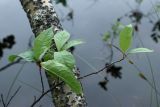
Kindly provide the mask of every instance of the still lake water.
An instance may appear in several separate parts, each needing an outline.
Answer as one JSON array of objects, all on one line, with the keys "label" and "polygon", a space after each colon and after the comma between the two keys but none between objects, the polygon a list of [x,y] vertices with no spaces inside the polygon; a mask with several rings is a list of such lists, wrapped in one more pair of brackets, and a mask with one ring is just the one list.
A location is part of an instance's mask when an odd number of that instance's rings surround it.
[{"label": "still lake water", "polygon": [[[80,68],[81,76],[95,71],[88,66],[88,65],[77,56],[81,56],[82,57],[98,70],[104,66],[104,58],[107,57],[108,52],[107,48],[105,48],[100,35],[109,30],[111,26],[116,20],[119,17],[130,11],[132,6],[133,9],[136,8],[136,3],[132,0],[82,0],[68,0],[68,3],[74,11],[74,21],[63,21],[62,24],[64,28],[70,32],[73,38],[83,39],[86,43],[76,48],[75,53],[77,61],[77,66]],[[145,81],[138,77],[138,73],[136,69],[125,61],[120,62],[122,63],[115,64],[123,67],[122,71],[122,79],[115,79],[111,77],[109,78],[108,91],[104,91],[98,84],[99,81],[103,80],[104,73],[86,78],[82,80],[84,91],[89,107],[150,107],[151,97],[151,88]],[[8,63],[7,56],[11,54],[23,52],[23,51],[27,50],[29,38],[33,35],[27,18],[18,0],[0,0],[0,39],[10,34],[14,34],[16,38],[16,45],[10,50],[5,50],[2,58],[0,63],[0,67],[1,67]],[[40,93],[36,90],[41,90],[40,76],[39,78],[38,68],[33,64],[25,64],[22,71],[19,75],[11,91],[11,96],[19,86],[23,86],[22,87],[18,94],[11,103],[9,107],[29,107],[34,100],[34,96],[38,96]],[[159,76],[160,76],[159,70],[160,56],[159,58],[160,49],[159,42],[157,45],[150,37],[152,26],[145,18],[140,26],[141,30],[138,35],[140,36],[146,48],[150,48],[155,50],[155,52],[150,54],[149,53],[154,71],[155,79],[158,90],[160,90]],[[11,67],[0,73],[0,94],[3,94],[4,98],[5,99],[9,90],[9,88],[14,79],[21,68],[22,64],[18,64]],[[144,54],[137,55],[130,57],[151,81],[150,67]],[[52,107],[51,98],[46,95],[37,107]],[[145,0],[141,6],[140,10],[146,13],[152,8],[151,0]],[[60,18],[64,17],[69,10],[60,5],[56,5],[55,7]],[[113,58],[114,61],[120,58],[120,54],[116,52]],[[139,43],[140,45],[139,41],[136,37],[133,42],[134,43],[133,47],[136,47]],[[129,20],[123,20],[123,24],[130,24]],[[155,103],[156,105],[154,94],[152,107],[155,107]],[[46,79],[45,84],[46,90],[48,87]],[[0,103],[0,107],[3,107],[1,101]],[[118,46],[118,42],[114,44]]]}]

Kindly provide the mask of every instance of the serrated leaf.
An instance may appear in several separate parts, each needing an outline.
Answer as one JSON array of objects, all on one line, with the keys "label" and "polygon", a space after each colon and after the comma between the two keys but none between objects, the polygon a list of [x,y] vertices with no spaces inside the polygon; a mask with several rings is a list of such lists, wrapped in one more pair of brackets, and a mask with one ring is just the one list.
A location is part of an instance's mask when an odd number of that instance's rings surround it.
[{"label": "serrated leaf", "polygon": [[124,29],[121,30],[120,35],[120,39],[119,43],[120,45],[120,49],[124,52],[126,52],[130,46],[132,41],[132,37],[133,29],[132,25],[127,25],[129,26],[125,26]]},{"label": "serrated leaf", "polygon": [[46,71],[50,73],[48,74],[52,74],[57,76],[61,79],[68,85],[70,86],[70,87],[75,93],[80,94],[82,93],[82,88],[80,83],[75,77],[75,76],[71,70],[70,72],[70,69],[66,66],[65,65],[58,62],[54,60],[50,60],[46,62],[42,62],[41,65],[45,70],[48,70]]},{"label": "serrated leaf", "polygon": [[70,41],[66,44],[64,46],[62,49],[62,50],[66,50],[74,46],[84,43],[83,41],[79,40],[72,40]]},{"label": "serrated leaf", "polygon": [[39,34],[36,38],[34,42],[33,53],[34,51],[34,56],[36,60],[40,60],[39,59],[42,53],[43,55],[45,51],[46,53],[46,50],[50,48],[52,41],[53,36],[53,32],[52,27],[50,28],[46,30],[45,30]]},{"label": "serrated leaf", "polygon": [[54,36],[54,39],[56,46],[59,52],[60,51],[61,51],[62,48],[69,39],[70,38],[70,34],[68,32],[64,31],[59,31],[61,32],[57,32]]},{"label": "serrated leaf", "polygon": [[65,65],[69,68],[70,68],[71,71],[73,69],[75,64],[75,60],[73,56],[70,52],[66,51],[61,51],[59,52],[55,52],[54,55],[54,60],[61,63]]},{"label": "serrated leaf", "polygon": [[33,54],[34,56],[33,51],[27,51],[22,53],[21,53],[17,55],[10,55],[8,59],[9,59],[10,62],[14,62],[15,61],[17,57],[19,57],[25,60],[26,61],[34,61],[34,57]]},{"label": "serrated leaf", "polygon": [[140,53],[152,52],[154,51],[147,48],[136,48],[134,49],[133,49],[128,52],[129,54]]}]

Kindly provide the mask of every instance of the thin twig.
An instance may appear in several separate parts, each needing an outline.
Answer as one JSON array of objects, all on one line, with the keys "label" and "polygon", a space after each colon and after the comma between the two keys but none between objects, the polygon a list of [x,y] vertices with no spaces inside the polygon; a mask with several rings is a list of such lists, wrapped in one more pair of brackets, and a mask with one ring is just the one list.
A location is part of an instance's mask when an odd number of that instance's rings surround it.
[{"label": "thin twig", "polygon": [[158,18],[159,20],[160,18],[158,12],[157,12],[155,7],[152,1],[153,0],[149,0],[149,1],[153,7],[154,10]]},{"label": "thin twig", "polygon": [[34,101],[36,101],[36,96],[34,96]]},{"label": "thin twig", "polygon": [[116,63],[120,62],[126,58],[127,57],[124,57],[119,60],[112,63],[108,65],[107,65],[98,71],[88,74],[84,76],[78,78],[78,79],[82,79],[92,75],[98,74],[99,73],[106,69],[110,68],[111,67]]},{"label": "thin twig", "polygon": [[1,99],[3,106],[4,107],[6,107],[5,104],[3,96],[3,94],[1,94]]},{"label": "thin twig", "polygon": [[[33,89],[39,93],[41,93],[43,92],[39,89],[33,86],[32,85],[25,82],[21,80],[17,80],[22,84],[25,85]],[[50,98],[52,97],[50,95],[46,95]]]},{"label": "thin twig", "polygon": [[88,74],[84,76],[78,78],[78,79],[82,79],[92,75],[98,74],[99,73],[106,69],[110,68],[111,67],[116,63],[120,62],[126,58],[127,56],[121,49],[116,46],[112,44],[108,44],[108,45],[113,47],[119,51],[123,54],[123,56],[120,60],[110,63],[112,64],[106,65],[98,71]]},{"label": "thin twig", "polygon": [[13,99],[17,94],[19,91],[21,87],[20,85],[17,90],[15,92],[11,97],[6,105],[6,107],[8,107],[8,106]]},{"label": "thin twig", "polygon": [[0,72],[1,72],[6,69],[13,65],[14,65],[20,62],[21,60],[21,58],[18,58],[17,60],[11,63],[9,63],[6,65],[0,68]]},{"label": "thin twig", "polygon": [[[152,77],[153,87],[151,88],[155,87],[154,88],[156,94],[155,97],[156,99],[157,107],[159,107],[159,99],[157,93],[158,92],[157,89],[156,83],[155,79],[154,72],[152,65],[152,63],[150,59],[150,58],[147,53],[145,55],[147,59],[149,67],[150,67],[151,77]],[[140,37],[138,37],[140,42],[143,47],[144,47],[143,41],[142,41]],[[152,84],[152,83],[151,82],[151,84]]]},{"label": "thin twig", "polygon": [[65,82],[61,82],[57,84],[51,87],[51,88],[40,95],[39,98],[38,98],[32,103],[30,107],[34,107],[44,96],[50,92],[55,88]]},{"label": "thin twig", "polygon": [[7,103],[8,101],[8,99],[12,89],[18,77],[22,71],[23,68],[25,64],[25,62],[20,68],[17,73],[11,84],[10,88],[9,86],[9,92],[8,90],[7,96],[5,100]]},{"label": "thin twig", "polygon": [[39,66],[39,70],[41,82],[42,90],[42,95],[44,92],[44,86],[42,73],[41,66]]}]

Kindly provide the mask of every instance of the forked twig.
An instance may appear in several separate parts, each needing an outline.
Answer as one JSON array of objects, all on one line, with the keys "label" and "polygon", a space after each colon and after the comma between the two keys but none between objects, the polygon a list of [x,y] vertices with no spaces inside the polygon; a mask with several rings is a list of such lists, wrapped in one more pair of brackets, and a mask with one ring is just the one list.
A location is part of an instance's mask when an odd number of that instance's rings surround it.
[{"label": "forked twig", "polygon": [[60,83],[53,86],[51,88],[40,95],[39,98],[38,98],[32,103],[30,107],[34,107],[44,96],[50,92],[55,88],[65,82],[60,82]]},{"label": "forked twig", "polygon": [[78,79],[82,79],[89,76],[97,74],[101,72],[106,69],[110,68],[111,67],[116,63],[120,62],[126,58],[127,56],[121,49],[116,46],[112,44],[108,44],[108,45],[113,47],[122,53],[123,57],[119,60],[111,63],[112,64],[106,65],[104,67],[97,71],[86,75],[78,78]]},{"label": "forked twig", "polygon": [[21,87],[20,85],[17,90],[15,92],[11,97],[6,105],[6,107],[8,107],[8,106],[13,99],[17,94],[19,91]]}]

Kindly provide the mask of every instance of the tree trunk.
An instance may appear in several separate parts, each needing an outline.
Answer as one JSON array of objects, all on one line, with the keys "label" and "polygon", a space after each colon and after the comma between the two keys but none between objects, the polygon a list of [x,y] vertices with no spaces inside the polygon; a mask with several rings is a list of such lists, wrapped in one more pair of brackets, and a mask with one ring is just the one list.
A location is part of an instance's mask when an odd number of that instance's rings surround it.
[{"label": "tree trunk", "polygon": [[[53,7],[52,0],[20,0],[22,6],[27,15],[28,18],[33,32],[35,35],[35,36],[37,35],[44,30],[50,28],[52,25],[53,27],[53,31],[55,32],[59,32],[57,31],[63,30],[63,29],[58,18],[56,13]],[[85,99],[83,95],[81,96],[77,95],[73,92],[72,91],[68,86],[69,85],[64,84],[54,89],[53,90],[51,93],[53,98],[53,102],[55,106],[56,107],[86,107],[87,105]],[[58,83],[60,82],[56,78],[50,77],[46,72],[46,76],[48,80],[50,87],[54,84],[52,83]],[[76,73],[76,70],[75,71]]]}]

